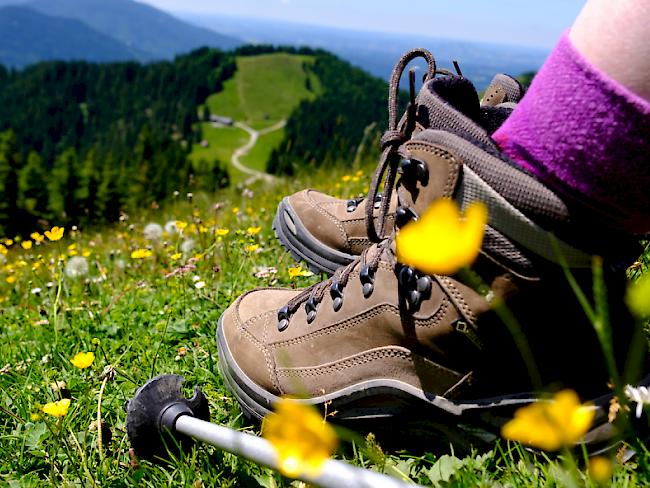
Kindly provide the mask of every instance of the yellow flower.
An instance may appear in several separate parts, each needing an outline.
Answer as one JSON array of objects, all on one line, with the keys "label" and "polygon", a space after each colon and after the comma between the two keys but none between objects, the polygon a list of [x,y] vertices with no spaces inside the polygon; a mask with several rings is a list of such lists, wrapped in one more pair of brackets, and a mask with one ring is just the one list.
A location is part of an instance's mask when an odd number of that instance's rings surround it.
[{"label": "yellow flower", "polygon": [[252,236],[258,234],[261,230],[263,228],[259,227],[252,227],[252,226],[247,228],[247,233]]},{"label": "yellow flower", "polygon": [[42,407],[42,411],[46,414],[56,417],[61,417],[65,416],[68,412],[70,404],[70,399],[66,398],[55,402],[51,402],[46,404]]},{"label": "yellow flower", "polygon": [[632,313],[637,317],[642,318],[650,316],[650,273],[647,273],[636,282],[630,285],[627,291],[626,298],[627,305]]},{"label": "yellow flower", "polygon": [[232,213],[235,214],[239,213],[240,209],[239,207],[235,207],[232,209]]},{"label": "yellow flower", "polygon": [[147,249],[136,249],[138,250],[134,250],[131,254],[131,258],[134,259],[142,259],[150,257],[153,255],[152,251]]},{"label": "yellow flower", "polygon": [[502,436],[507,439],[521,442],[530,446],[550,451],[557,450],[564,446],[572,445],[582,439],[591,425],[596,411],[589,406],[580,404],[577,394],[571,390],[564,390],[559,392],[549,401],[540,401],[519,409],[515,413],[515,417],[504,425],[501,432]]},{"label": "yellow flower", "polygon": [[4,280],[9,284],[11,284],[15,283],[17,279],[15,275],[10,275]]},{"label": "yellow flower", "polygon": [[290,477],[295,477],[304,472],[316,476],[321,472],[323,464],[332,454],[337,446],[337,437],[332,427],[327,424],[316,408],[311,406],[287,399],[283,399],[277,403],[275,412],[264,418],[262,426],[262,434],[273,446],[277,452],[280,472]]},{"label": "yellow flower", "polygon": [[201,224],[198,227],[199,234],[200,233],[206,233],[208,229],[207,228],[205,225]]},{"label": "yellow flower", "polygon": [[54,226],[51,230],[47,231],[45,231],[45,236],[51,241],[57,241],[61,239],[62,239],[64,232],[64,228],[62,227]]},{"label": "yellow flower", "polygon": [[304,277],[311,276],[314,274],[306,270],[303,270],[301,266],[297,266],[299,267],[289,267],[288,270],[288,274],[291,279],[293,279],[300,276]]},{"label": "yellow flower", "polygon": [[32,248],[32,244],[33,244],[31,240],[27,240],[22,242],[21,243],[21,247],[26,250],[28,250]]},{"label": "yellow flower", "polygon": [[74,366],[80,369],[84,369],[89,367],[93,362],[95,358],[95,354],[91,351],[89,352],[80,352],[75,355],[70,361]]},{"label": "yellow flower", "polygon": [[362,170],[358,170],[355,172],[355,176],[358,177],[359,177],[363,176],[364,172]]},{"label": "yellow flower", "polygon": [[181,258],[183,254],[181,253],[175,253],[171,255],[170,258],[175,261]]},{"label": "yellow flower", "polygon": [[259,247],[259,245],[258,244],[254,244],[252,245],[246,245],[244,248],[245,251],[251,253],[255,252]]},{"label": "yellow flower", "polygon": [[30,420],[33,422],[39,421],[41,419],[41,415],[37,413],[31,413],[30,416]]},{"label": "yellow flower", "polygon": [[598,483],[607,483],[610,479],[613,473],[613,466],[612,462],[609,458],[602,456],[596,456],[589,459],[588,472],[591,478]]},{"label": "yellow flower", "polygon": [[0,254],[1,254],[5,255],[9,253],[8,252],[7,248],[2,244],[0,244]]},{"label": "yellow flower", "polygon": [[44,236],[37,232],[33,232],[35,233],[31,233],[30,236],[32,240],[38,243],[42,242],[45,238]]},{"label": "yellow flower", "polygon": [[351,178],[351,176],[349,175],[346,175],[342,176],[341,180],[344,182],[348,182]]},{"label": "yellow flower", "polygon": [[470,204],[463,219],[454,201],[447,199],[442,199],[433,203],[421,216],[418,220],[409,223],[400,229],[396,237],[397,258],[399,262],[416,268],[425,273],[449,275],[453,274],[463,267],[471,264],[476,258],[480,249],[487,220],[487,209],[483,204],[475,203]]},{"label": "yellow flower", "polygon": [[217,228],[215,231],[215,235],[221,237],[225,236],[229,233],[229,229],[221,228]]},{"label": "yellow flower", "polygon": [[180,220],[176,220],[175,222],[176,228],[179,230],[177,231],[182,231],[187,227],[188,223]]},{"label": "yellow flower", "polygon": [[10,246],[13,245],[14,241],[11,239],[7,239],[9,238],[5,239],[4,243],[6,246]]}]

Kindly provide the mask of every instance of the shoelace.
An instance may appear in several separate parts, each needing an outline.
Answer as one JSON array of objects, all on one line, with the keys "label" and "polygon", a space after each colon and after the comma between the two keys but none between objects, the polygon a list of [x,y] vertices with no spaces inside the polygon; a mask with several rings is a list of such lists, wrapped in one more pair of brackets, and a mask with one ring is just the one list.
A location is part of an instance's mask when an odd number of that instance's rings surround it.
[{"label": "shoelace", "polygon": [[338,311],[343,303],[343,291],[349,281],[351,273],[360,265],[360,280],[363,287],[363,295],[367,298],[374,292],[374,277],[384,252],[389,249],[392,241],[390,239],[386,239],[375,247],[376,253],[368,260],[368,255],[371,248],[364,250],[360,256],[346,266],[338,269],[332,277],[308,288],[287,302],[285,306],[278,311],[278,330],[282,331],[287,328],[291,317],[304,302],[307,315],[307,322],[311,323],[315,319],[318,307],[329,289],[334,311]]},{"label": "shoelace", "polygon": [[375,205],[367,205],[365,222],[368,236],[371,242],[380,242],[385,236],[385,222],[389,207],[393,188],[395,183],[398,163],[400,158],[398,148],[410,138],[415,127],[416,104],[415,99],[415,74],[414,70],[409,70],[409,101],[402,123],[398,119],[399,82],[405,69],[409,62],[420,57],[425,59],[427,63],[427,71],[423,79],[425,83],[437,74],[435,59],[427,49],[417,48],[409,51],[403,55],[394,67],[389,84],[388,111],[388,129],[383,135],[381,141],[382,153],[368,193],[368,201],[375,202],[379,194],[379,185],[386,175],[381,195],[381,203],[378,214],[379,230],[375,226],[374,214]]}]

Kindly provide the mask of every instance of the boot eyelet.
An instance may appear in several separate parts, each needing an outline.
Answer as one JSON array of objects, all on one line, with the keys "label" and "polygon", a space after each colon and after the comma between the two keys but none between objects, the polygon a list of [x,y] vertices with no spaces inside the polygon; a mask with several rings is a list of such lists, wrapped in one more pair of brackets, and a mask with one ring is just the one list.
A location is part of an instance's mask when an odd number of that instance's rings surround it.
[{"label": "boot eyelet", "polygon": [[335,312],[338,312],[342,306],[343,300],[343,296],[341,288],[338,282],[334,282],[330,288],[330,294],[333,301],[333,308]]},{"label": "boot eyelet", "polygon": [[347,207],[346,209],[348,213],[350,213],[357,209],[357,202],[354,200],[348,200],[347,203]]},{"label": "boot eyelet", "polygon": [[287,328],[289,324],[289,317],[290,319],[288,307],[286,305],[280,309],[277,314],[278,320],[277,329],[281,332]]},{"label": "boot eyelet", "polygon": [[363,294],[365,298],[369,298],[372,294],[374,290],[374,273],[370,271],[369,266],[363,266],[360,273],[360,280],[363,286]]},{"label": "boot eyelet", "polygon": [[412,180],[414,179],[422,184],[426,184],[428,180],[428,169],[426,165],[421,161],[413,158],[409,158],[400,160],[400,167],[403,177]]},{"label": "boot eyelet", "polygon": [[405,207],[400,206],[396,209],[395,218],[395,224],[399,229],[405,225],[409,222],[413,220],[417,220],[417,216],[413,210]]},{"label": "boot eyelet", "polygon": [[305,310],[307,314],[307,323],[310,324],[315,320],[317,311],[317,304],[314,299],[313,297],[310,297],[306,303],[305,306]]},{"label": "boot eyelet", "polygon": [[414,269],[408,266],[403,266],[399,273],[398,278],[398,283],[401,288],[405,289],[410,288],[412,283],[415,278],[415,273]]},{"label": "boot eyelet", "polygon": [[423,298],[427,298],[431,295],[432,283],[432,279],[428,276],[423,276],[418,278],[416,283],[416,287],[417,291],[421,294]]}]

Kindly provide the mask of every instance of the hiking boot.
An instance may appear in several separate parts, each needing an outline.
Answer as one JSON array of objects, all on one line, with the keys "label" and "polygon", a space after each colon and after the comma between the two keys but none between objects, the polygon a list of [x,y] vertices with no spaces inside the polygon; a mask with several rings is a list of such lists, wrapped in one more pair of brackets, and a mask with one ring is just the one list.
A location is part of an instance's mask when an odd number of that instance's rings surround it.
[{"label": "hiking boot", "polygon": [[[383,202],[382,193],[378,192],[369,198],[343,200],[312,189],[306,189],[284,198],[279,205],[272,225],[279,240],[295,259],[305,261],[312,272],[331,274],[339,267],[346,265],[356,258],[362,251],[384,236],[375,236],[375,229],[393,229],[396,199],[392,191],[385,192],[387,206],[382,209]],[[409,136],[426,128],[449,130],[483,144],[491,144],[489,134],[495,131],[507,117],[523,94],[523,90],[517,81],[506,75],[496,75],[480,104],[477,93],[472,84],[465,78],[448,73],[440,78],[431,54],[424,50],[416,50],[408,54],[397,64],[390,87],[391,117],[396,118],[397,89],[402,70],[410,56],[421,55],[429,61],[429,77],[412,106],[418,114],[417,121],[405,136]],[[367,207],[372,200],[372,209]]]},{"label": "hiking boot", "polygon": [[[634,325],[621,300],[625,283],[624,267],[602,238],[603,228],[582,227],[563,200],[532,177],[507,161],[494,145],[480,147],[449,132],[424,130],[399,147],[401,176],[397,184],[399,225],[419,216],[435,199],[452,198],[464,207],[471,201],[481,201],[489,208],[489,219],[481,251],[469,279],[459,276],[431,276],[397,262],[393,235],[363,251],[359,257],[327,280],[303,290],[266,288],[247,292],[220,316],[217,337],[223,379],[250,418],[261,419],[283,395],[292,395],[326,410],[329,419],[356,429],[426,437],[429,447],[437,435],[447,443],[476,445],[497,438],[502,424],[521,406],[539,400],[540,392],[571,387],[598,407],[596,421],[585,440],[588,449],[596,451],[612,439],[614,426],[606,421],[610,396],[609,377],[596,334],[558,262],[565,261],[582,289],[592,289],[592,251],[603,252],[614,347],[621,359],[628,357]],[[581,245],[588,242],[601,248],[590,251]],[[501,321],[510,313],[519,323]],[[484,284],[477,288],[474,276],[479,276]]]}]

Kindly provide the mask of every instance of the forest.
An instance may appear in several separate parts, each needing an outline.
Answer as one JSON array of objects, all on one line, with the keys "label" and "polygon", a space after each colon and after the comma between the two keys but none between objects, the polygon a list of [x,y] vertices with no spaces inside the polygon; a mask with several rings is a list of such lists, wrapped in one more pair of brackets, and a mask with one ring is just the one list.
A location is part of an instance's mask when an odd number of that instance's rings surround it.
[{"label": "forest", "polygon": [[223,82],[232,76],[236,69],[235,57],[281,51],[293,54],[308,54],[314,57],[313,70],[324,88],[323,93],[314,100],[302,103],[288,119],[285,138],[271,156],[269,172],[292,175],[301,166],[351,161],[368,125],[385,120],[385,84],[323,50],[262,46],[243,46],[232,52],[203,48],[178,57],[172,61],[147,64],[129,63],[48,62],[36,64],[19,71],[0,68],[0,201],[0,234],[25,234],[52,222],[65,225],[116,221],[122,212],[162,203],[176,192],[201,191],[212,192],[229,184],[227,168],[221,160],[194,167],[188,157],[192,144],[201,140],[199,118],[207,117],[203,104],[208,96],[221,90]]}]

